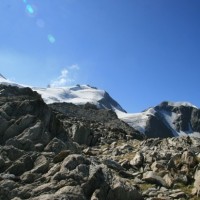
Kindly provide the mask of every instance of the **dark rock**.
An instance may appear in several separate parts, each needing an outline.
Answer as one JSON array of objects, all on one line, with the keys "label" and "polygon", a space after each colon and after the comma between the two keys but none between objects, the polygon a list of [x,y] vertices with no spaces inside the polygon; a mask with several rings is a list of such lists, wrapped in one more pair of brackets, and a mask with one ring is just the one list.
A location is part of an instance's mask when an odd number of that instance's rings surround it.
[{"label": "dark rock", "polygon": [[161,117],[151,116],[150,116],[146,124],[145,133],[146,136],[151,138],[155,138],[159,137],[164,138],[168,137],[172,137],[174,136],[172,132],[168,127],[168,125],[167,127],[160,118]]},{"label": "dark rock", "polygon": [[53,162],[55,163],[62,162],[71,152],[68,150],[64,150],[60,152],[53,158]]},{"label": "dark rock", "polygon": [[105,199],[110,200],[125,200],[123,199],[130,200],[136,199],[139,200],[143,200],[143,198],[136,188],[131,186],[126,185],[122,183],[116,183],[109,192],[107,198]]},{"label": "dark rock", "polygon": [[115,161],[107,159],[108,160],[104,160],[103,163],[109,168],[113,169],[117,171],[123,171],[124,170],[122,166],[118,163]]},{"label": "dark rock", "polygon": [[66,150],[67,148],[66,144],[64,142],[57,138],[53,138],[50,142],[45,148],[44,151],[51,152],[55,152],[56,154],[63,150]]},{"label": "dark rock", "polygon": [[35,160],[34,164],[34,168],[32,169],[32,173],[44,173],[48,171],[49,166],[49,162],[45,156],[42,155],[40,156]]},{"label": "dark rock", "polygon": [[86,158],[81,155],[77,154],[72,154],[70,155],[64,159],[64,161],[62,163],[61,168],[61,172],[64,171],[68,170],[66,169],[70,170],[74,170],[78,165],[83,164],[89,165],[90,163],[90,161],[86,159]]},{"label": "dark rock", "polygon": [[82,125],[73,125],[71,129],[72,135],[73,140],[79,144],[82,145],[80,144],[85,144],[89,146],[91,143],[92,137],[90,129]]}]

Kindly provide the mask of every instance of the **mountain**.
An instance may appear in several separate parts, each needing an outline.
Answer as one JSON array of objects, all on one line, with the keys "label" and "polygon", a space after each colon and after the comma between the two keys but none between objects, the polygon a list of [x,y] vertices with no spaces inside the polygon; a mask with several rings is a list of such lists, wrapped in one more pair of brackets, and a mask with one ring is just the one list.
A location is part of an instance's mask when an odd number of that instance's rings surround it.
[{"label": "mountain", "polygon": [[[43,99],[47,104],[58,103],[72,103],[76,105],[84,105],[88,103],[95,105],[99,109],[109,109],[113,111],[117,114],[118,118],[125,122],[135,129],[142,133],[148,137],[159,137],[163,138],[176,136],[189,135],[193,136],[200,137],[200,110],[195,106],[189,103],[185,102],[163,102],[157,106],[148,109],[140,113],[127,113],[107,92],[88,85],[75,85],[77,86],[54,88],[49,88],[29,87],[33,90],[40,94]],[[0,75],[0,83],[6,85],[11,85],[21,87],[25,87],[25,85],[18,84],[8,80],[2,75]]]},{"label": "mountain", "polygon": [[78,85],[69,87],[51,88],[44,88],[32,87],[33,90],[38,92],[42,97],[47,104],[54,103],[56,102],[59,103],[63,102],[76,104],[77,105],[83,105],[87,103],[90,103],[95,105],[99,108],[101,109],[105,109],[118,110],[122,112],[125,112],[125,110],[112,98],[110,96],[107,92],[88,85]]},{"label": "mountain", "polygon": [[[126,123],[118,119],[117,115],[112,109],[100,109],[95,105],[89,103],[76,105],[71,103],[61,102],[46,104],[40,94],[27,87],[12,86],[2,77],[5,84],[0,84],[0,200],[20,200],[24,199],[39,200],[56,200],[60,199],[67,200],[124,200],[167,199],[171,200],[175,199],[192,200],[198,199],[200,188],[200,138],[185,136],[166,138],[145,138],[137,131]],[[139,114],[144,116],[146,112],[146,118],[152,117],[164,124],[164,120],[169,120],[165,123],[170,124],[174,122],[173,130],[185,130],[189,128],[199,129],[199,110],[190,104],[186,103],[176,103],[164,102]],[[153,129],[157,130],[160,125],[156,121],[155,125],[150,120]],[[148,130],[148,123],[144,125],[144,130]],[[123,111],[115,110],[118,114]],[[123,112],[123,115],[131,115]],[[187,124],[190,119],[191,125]],[[175,117],[179,115],[180,119]]]},{"label": "mountain", "polygon": [[67,87],[52,88],[48,87],[46,88],[34,87],[26,85],[16,83],[7,79],[2,75],[0,73],[0,84],[7,85],[22,87],[29,87],[34,91],[38,92],[42,97],[47,104],[55,103],[59,103],[63,102],[68,103],[72,103],[78,105],[83,105],[87,103],[95,104],[98,108],[102,109],[106,109],[117,110],[122,112],[126,112],[107,92],[88,85],[79,85]]},{"label": "mountain", "polygon": [[193,136],[200,137],[200,110],[195,106],[187,102],[168,102],[166,101],[156,106],[148,109],[143,112],[139,113],[131,114],[127,114],[122,112],[118,112],[118,117],[133,127],[137,130],[143,133],[148,137],[162,137],[160,138],[179,136],[189,135]]}]

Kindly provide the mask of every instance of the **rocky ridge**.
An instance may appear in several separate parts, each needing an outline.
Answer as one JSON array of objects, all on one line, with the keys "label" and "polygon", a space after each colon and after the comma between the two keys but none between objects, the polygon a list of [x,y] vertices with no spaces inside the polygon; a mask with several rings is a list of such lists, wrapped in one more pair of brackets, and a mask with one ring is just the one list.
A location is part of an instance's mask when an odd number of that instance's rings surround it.
[{"label": "rocky ridge", "polygon": [[[139,113],[128,113],[105,91],[89,85],[76,85],[76,86],[53,88],[49,87],[45,88],[35,87],[30,86],[32,89],[40,94],[45,103],[50,104],[56,103],[57,107],[59,107],[59,103],[72,103],[78,105],[92,104],[99,109],[103,110],[108,109],[114,111],[120,119],[148,137],[154,138],[159,137],[163,138],[181,136],[185,136],[189,135],[191,136],[200,137],[200,109],[190,103],[186,102],[174,102],[166,101],[156,106]],[[27,86],[10,81],[0,74],[0,84],[7,85],[16,86],[20,88],[26,87]],[[78,111],[80,109],[76,109],[77,112],[79,113],[83,111]],[[91,115],[91,111],[89,115]]]},{"label": "rocky ridge", "polygon": [[197,200],[200,188],[200,139],[193,137],[182,137],[161,139],[157,138],[146,139],[137,131],[118,119],[115,113],[109,110],[100,110],[90,104],[82,106],[76,106],[72,104],[54,104],[46,105],[40,95],[28,88],[22,88],[0,85],[0,199],[5,200],[22,200],[26,199],[41,200],[55,200],[59,199],[68,200],[115,200],[138,200],[142,199],[155,200],[190,199]]},{"label": "rocky ridge", "polygon": [[159,137],[163,138],[181,136],[185,136],[189,135],[191,136],[200,137],[200,109],[199,109],[191,104],[190,103],[182,102],[173,103],[168,101],[165,101],[154,107],[148,109],[140,113],[132,114],[127,114],[121,113],[117,115],[121,118],[120,119],[124,121],[134,128],[143,133],[148,137],[154,138]]}]

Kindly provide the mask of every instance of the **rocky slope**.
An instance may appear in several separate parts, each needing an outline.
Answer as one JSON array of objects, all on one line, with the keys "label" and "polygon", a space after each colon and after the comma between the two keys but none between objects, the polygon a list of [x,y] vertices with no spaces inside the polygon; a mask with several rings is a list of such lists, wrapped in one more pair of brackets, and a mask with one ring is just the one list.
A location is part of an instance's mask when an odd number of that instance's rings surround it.
[{"label": "rocky slope", "polygon": [[[122,179],[118,185],[118,177],[106,165],[102,165],[101,161],[97,158],[84,155],[83,151],[84,146],[91,146],[111,143],[117,139],[122,139],[126,141],[136,138],[142,138],[140,134],[123,122],[117,119],[115,113],[106,110],[102,111],[90,106],[83,107],[79,114],[75,115],[67,115],[65,109],[62,113],[58,111],[62,105],[49,107],[44,102],[40,95],[28,88],[22,88],[0,85],[0,168],[0,199],[88,199],[100,192],[101,199],[114,199],[115,191],[126,193],[127,188],[130,192],[124,197],[142,199],[141,195],[136,188],[123,182]],[[100,117],[93,120],[91,115],[89,120],[84,113],[87,109],[88,113],[90,109],[92,114]],[[67,107],[72,107],[70,111],[76,112],[77,108],[73,108],[73,104]],[[105,117],[101,123],[102,115]]]},{"label": "rocky slope", "polygon": [[26,199],[37,200],[56,200],[60,199],[67,200],[140,200],[144,199],[153,200],[196,199],[200,189],[200,139],[193,137],[182,137],[162,139],[143,139],[143,136],[123,122],[118,119],[115,113],[110,110],[99,110],[94,105],[88,104],[80,106],[64,103],[57,103],[49,105],[45,104],[40,95],[28,88],[22,88],[0,85],[0,199],[5,200],[22,200]]}]

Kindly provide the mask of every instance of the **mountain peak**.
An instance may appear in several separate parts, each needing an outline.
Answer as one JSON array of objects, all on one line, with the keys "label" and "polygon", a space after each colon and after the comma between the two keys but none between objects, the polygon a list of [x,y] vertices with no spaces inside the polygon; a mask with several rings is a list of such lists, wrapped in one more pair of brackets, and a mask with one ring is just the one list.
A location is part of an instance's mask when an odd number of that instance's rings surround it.
[{"label": "mountain peak", "polygon": [[190,107],[196,108],[198,107],[189,102],[177,102],[165,101],[160,104],[158,105],[161,107],[171,106],[172,107],[181,107],[179,106]]}]

